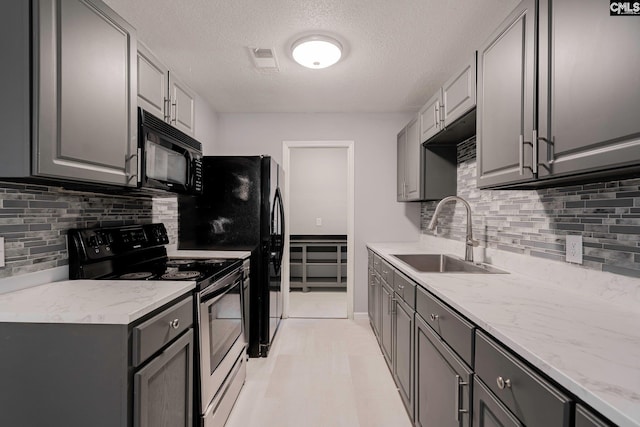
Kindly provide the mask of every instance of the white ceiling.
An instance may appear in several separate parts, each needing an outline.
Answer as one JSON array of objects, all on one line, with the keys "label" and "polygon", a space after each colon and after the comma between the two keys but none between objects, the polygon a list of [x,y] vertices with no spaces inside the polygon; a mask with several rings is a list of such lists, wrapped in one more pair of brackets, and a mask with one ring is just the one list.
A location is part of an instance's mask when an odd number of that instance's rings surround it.
[{"label": "white ceiling", "polygon": [[[139,39],[145,44],[218,112],[398,112],[418,110],[436,90],[483,42],[515,6],[519,0],[158,0],[104,0],[137,29]],[[334,66],[323,70],[307,70],[292,61],[290,45],[301,36],[311,33],[331,35],[341,41],[346,51],[342,60]],[[247,47],[273,48],[279,63],[279,71],[257,70],[253,64]]]}]

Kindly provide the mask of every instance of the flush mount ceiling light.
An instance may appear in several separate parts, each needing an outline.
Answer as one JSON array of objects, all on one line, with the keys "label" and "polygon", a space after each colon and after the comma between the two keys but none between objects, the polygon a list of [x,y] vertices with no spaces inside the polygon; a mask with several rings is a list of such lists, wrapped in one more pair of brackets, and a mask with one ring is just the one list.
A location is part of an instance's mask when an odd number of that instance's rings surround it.
[{"label": "flush mount ceiling light", "polygon": [[292,56],[297,63],[308,68],[319,69],[328,67],[339,61],[342,55],[342,45],[336,40],[328,36],[316,35],[301,38],[292,45]]}]

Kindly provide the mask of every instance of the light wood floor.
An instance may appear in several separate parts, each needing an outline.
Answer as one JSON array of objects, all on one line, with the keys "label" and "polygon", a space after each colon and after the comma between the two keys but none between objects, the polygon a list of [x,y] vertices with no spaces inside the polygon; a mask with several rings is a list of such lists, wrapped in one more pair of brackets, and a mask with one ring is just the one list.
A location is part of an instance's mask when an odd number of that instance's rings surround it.
[{"label": "light wood floor", "polygon": [[296,290],[289,293],[289,317],[298,318],[347,318],[347,296],[346,291],[328,291],[312,290],[305,292]]},{"label": "light wood floor", "polygon": [[411,424],[368,321],[340,319],[286,319],[282,322],[268,358],[249,359],[247,380],[226,425],[228,427],[355,427],[410,427]]}]

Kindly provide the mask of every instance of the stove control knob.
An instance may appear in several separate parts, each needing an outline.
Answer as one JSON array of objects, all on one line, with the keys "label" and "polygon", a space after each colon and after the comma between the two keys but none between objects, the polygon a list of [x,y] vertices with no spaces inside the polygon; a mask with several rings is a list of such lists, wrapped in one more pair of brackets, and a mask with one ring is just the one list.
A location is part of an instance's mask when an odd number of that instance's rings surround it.
[{"label": "stove control knob", "polygon": [[178,329],[179,327],[180,322],[178,318],[175,319],[169,322],[170,327],[173,329]]}]

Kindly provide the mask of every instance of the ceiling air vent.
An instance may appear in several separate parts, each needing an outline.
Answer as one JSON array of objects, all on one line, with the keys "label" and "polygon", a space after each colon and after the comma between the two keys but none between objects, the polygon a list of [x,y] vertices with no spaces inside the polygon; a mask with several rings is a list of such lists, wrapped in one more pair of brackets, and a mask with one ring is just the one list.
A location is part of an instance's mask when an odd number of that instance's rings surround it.
[{"label": "ceiling air vent", "polygon": [[256,68],[260,69],[271,70],[279,70],[277,59],[273,50],[269,48],[256,48],[250,47],[249,51]]}]

